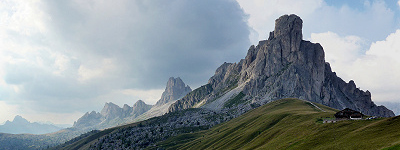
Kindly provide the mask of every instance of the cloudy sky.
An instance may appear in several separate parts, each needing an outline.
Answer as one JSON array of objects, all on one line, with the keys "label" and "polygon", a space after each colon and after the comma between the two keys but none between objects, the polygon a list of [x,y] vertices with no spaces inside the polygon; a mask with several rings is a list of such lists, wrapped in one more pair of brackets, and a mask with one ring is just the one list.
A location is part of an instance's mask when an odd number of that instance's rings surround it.
[{"label": "cloudy sky", "polygon": [[64,1],[42,0],[1,0],[0,5],[0,123],[11,119],[18,114],[32,121],[50,121],[56,123],[71,124],[87,111],[95,110],[100,111],[105,102],[113,102],[119,105],[126,104],[133,105],[139,98],[152,105],[159,99],[169,77],[180,77],[194,89],[206,83],[218,66],[224,62],[236,62],[245,57],[248,48],[259,41],[268,38],[268,33],[274,29],[274,20],[284,14],[295,13],[303,19],[303,31],[304,39],[320,43],[324,47],[326,54],[326,61],[330,62],[334,71],[346,81],[352,80],[363,90],[371,91],[374,101],[379,102],[389,101],[400,102],[400,44],[400,1],[390,0],[266,0],[203,0],[199,1],[179,0],[119,0],[115,1],[99,0],[76,0]]}]

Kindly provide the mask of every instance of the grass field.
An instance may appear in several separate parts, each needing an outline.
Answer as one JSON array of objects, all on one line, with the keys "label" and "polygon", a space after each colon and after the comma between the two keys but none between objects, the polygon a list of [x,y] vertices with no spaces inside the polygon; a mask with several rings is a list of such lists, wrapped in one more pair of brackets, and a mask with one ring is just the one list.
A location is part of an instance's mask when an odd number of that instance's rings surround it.
[{"label": "grass field", "polygon": [[316,108],[308,102],[295,99],[283,99],[264,105],[228,122],[216,126],[208,130],[198,132],[189,134],[184,134],[172,137],[163,142],[158,143],[156,147],[150,147],[147,149],[155,149],[161,147],[165,149],[268,149],[342,149],[394,149],[399,148],[400,140],[400,118],[398,117],[370,120],[350,121],[352,120],[323,124],[320,122],[321,118],[332,117],[337,110],[321,105],[317,104],[324,112]]}]

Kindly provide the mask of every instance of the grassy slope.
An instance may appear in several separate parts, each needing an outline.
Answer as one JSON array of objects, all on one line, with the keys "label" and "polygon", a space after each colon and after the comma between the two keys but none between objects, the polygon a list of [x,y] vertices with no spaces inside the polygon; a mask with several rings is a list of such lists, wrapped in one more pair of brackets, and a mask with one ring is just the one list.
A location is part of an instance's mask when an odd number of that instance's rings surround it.
[{"label": "grassy slope", "polygon": [[[158,146],[168,149],[297,149],[379,149],[396,145],[400,143],[400,130],[397,129],[400,125],[400,117],[395,117],[376,120],[352,121],[343,121],[335,123],[324,124],[317,122],[317,119],[323,117],[332,117],[337,110],[322,105],[316,104],[321,108],[327,112],[322,112],[311,105],[307,102],[294,99],[286,99],[276,101],[253,110],[243,115],[228,122],[219,125],[208,130],[189,134],[178,135],[158,144]],[[151,147],[148,149],[155,149],[155,147]]]},{"label": "grassy slope", "polygon": [[58,146],[50,148],[49,150],[64,150],[62,149],[69,150],[88,149],[90,145],[97,141],[98,139],[111,133],[117,131],[117,129],[129,127],[133,127],[138,125],[139,123],[143,123],[143,121],[141,122],[134,123],[127,125],[121,126],[105,129],[99,132],[88,136],[84,138],[74,142],[70,144],[62,144]]}]

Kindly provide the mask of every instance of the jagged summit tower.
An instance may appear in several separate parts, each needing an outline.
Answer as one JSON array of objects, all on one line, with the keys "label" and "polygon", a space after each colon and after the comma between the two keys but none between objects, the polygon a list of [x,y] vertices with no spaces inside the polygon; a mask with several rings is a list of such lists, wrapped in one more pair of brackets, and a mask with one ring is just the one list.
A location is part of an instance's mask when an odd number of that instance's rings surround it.
[{"label": "jagged summit tower", "polygon": [[361,112],[368,115],[389,117],[395,114],[383,106],[376,106],[371,99],[371,93],[368,91],[364,92],[356,87],[354,81],[347,83],[337,76],[331,69],[329,63],[325,62],[325,56],[323,48],[319,43],[312,43],[302,39],[302,19],[298,16],[293,14],[291,15],[284,15],[275,20],[275,30],[271,32],[268,40],[260,41],[257,46],[252,45],[249,49],[246,57],[237,63],[224,63],[217,69],[214,76],[210,78],[207,84],[195,90],[180,100],[171,105],[168,111],[174,111],[189,108],[196,106],[202,106],[214,109],[221,109],[224,103],[234,96],[240,93],[245,95],[241,100],[250,102],[237,106],[247,108],[255,104],[261,105],[267,102],[285,98],[297,98],[319,103],[338,109],[350,108]]}]

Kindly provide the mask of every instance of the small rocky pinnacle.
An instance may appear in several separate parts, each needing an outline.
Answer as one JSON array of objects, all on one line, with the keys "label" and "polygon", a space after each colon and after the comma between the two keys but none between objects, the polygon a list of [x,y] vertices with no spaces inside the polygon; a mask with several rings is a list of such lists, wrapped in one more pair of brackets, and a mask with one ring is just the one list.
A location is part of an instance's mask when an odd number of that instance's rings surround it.
[{"label": "small rocky pinnacle", "polygon": [[295,35],[296,38],[302,39],[302,25],[303,21],[302,20],[299,16],[292,14],[290,15],[284,15],[275,20],[275,26],[274,35],[275,37],[284,36],[291,36]]},{"label": "small rocky pinnacle", "polygon": [[284,15],[275,20],[275,29],[270,35],[269,39],[273,39],[274,38],[279,39],[283,42],[289,44],[288,47],[282,47],[285,49],[290,51],[287,52],[293,52],[299,49],[300,48],[300,44],[302,40],[302,25],[303,21],[302,20],[299,16],[292,14],[290,15]]}]

